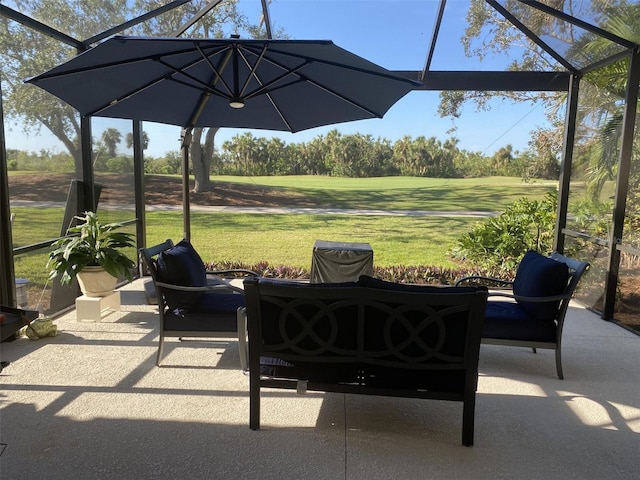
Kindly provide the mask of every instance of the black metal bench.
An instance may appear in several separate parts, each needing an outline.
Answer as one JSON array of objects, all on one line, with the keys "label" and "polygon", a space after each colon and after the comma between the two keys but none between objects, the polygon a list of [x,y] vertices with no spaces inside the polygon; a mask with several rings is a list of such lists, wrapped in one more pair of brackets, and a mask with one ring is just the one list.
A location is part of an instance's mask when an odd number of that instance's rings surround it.
[{"label": "black metal bench", "polygon": [[407,286],[378,281],[380,288],[365,287],[356,283],[342,284],[295,284],[267,279],[249,278],[244,281],[249,342],[250,396],[250,428],[260,428],[260,389],[264,387],[447,400],[463,402],[462,444],[472,446],[474,433],[475,392],[477,387],[479,349],[487,292],[483,287],[427,287]]}]

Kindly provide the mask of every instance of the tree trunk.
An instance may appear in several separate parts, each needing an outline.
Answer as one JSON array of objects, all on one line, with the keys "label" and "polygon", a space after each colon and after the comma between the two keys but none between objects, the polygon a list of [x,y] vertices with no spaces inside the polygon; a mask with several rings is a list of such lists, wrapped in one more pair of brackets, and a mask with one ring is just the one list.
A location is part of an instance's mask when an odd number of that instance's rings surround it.
[{"label": "tree trunk", "polygon": [[82,172],[82,152],[79,139],[80,137],[80,125],[72,118],[72,123],[76,136],[74,141],[66,133],[62,122],[59,118],[55,117],[53,119],[37,116],[36,118],[58,139],[63,143],[73,158],[76,172]]},{"label": "tree trunk", "polygon": [[203,128],[194,128],[191,146],[191,156],[193,169],[195,180],[194,192],[203,192],[211,190],[210,173],[210,167],[213,159],[214,147],[214,141],[215,135],[219,129],[217,128],[209,128],[205,136],[205,144],[201,143]]}]

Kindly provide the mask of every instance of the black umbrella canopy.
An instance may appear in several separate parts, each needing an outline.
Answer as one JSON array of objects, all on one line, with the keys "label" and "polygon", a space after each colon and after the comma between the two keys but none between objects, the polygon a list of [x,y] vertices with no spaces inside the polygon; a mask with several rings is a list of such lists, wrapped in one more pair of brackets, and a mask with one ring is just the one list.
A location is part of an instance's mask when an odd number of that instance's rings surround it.
[{"label": "black umbrella canopy", "polygon": [[289,131],[294,132],[319,126],[370,118],[381,118],[390,107],[419,83],[391,72],[337,46],[330,41],[159,38],[116,36],[37,77],[25,80],[48,91],[74,107],[83,115],[141,120],[190,127],[230,127]]}]

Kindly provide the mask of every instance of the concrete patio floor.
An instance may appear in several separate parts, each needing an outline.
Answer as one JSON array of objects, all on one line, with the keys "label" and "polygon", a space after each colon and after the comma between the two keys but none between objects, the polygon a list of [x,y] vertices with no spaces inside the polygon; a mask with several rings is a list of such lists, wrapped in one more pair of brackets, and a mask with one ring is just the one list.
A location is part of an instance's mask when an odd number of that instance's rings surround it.
[{"label": "concrete patio floor", "polygon": [[565,380],[557,379],[553,351],[491,346],[481,348],[474,447],[461,445],[462,405],[451,402],[315,393],[302,396],[283,390],[265,390],[262,402],[262,430],[249,430],[248,378],[240,370],[236,339],[203,342],[168,340],[163,368],[154,367],[157,344],[157,307],[146,305],[141,280],[122,289],[122,311],[105,317],[100,323],[78,322],[73,311],[57,319],[59,336],[33,341],[24,338],[0,345],[2,360],[12,362],[0,375],[0,476],[1,480],[106,479],[466,479],[628,479],[640,477],[640,337],[604,320],[577,305],[571,306],[566,325],[563,349]]}]

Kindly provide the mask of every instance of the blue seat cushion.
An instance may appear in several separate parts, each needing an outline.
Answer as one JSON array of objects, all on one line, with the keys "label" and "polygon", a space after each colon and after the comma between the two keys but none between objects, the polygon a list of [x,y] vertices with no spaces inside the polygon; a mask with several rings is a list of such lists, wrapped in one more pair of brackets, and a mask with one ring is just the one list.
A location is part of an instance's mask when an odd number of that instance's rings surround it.
[{"label": "blue seat cushion", "polygon": [[211,332],[215,330],[217,332],[227,332],[237,334],[237,319],[236,312],[230,313],[217,314],[214,319],[210,314],[191,313],[187,314],[177,311],[165,312],[163,330],[166,332],[176,331]]},{"label": "blue seat cushion", "polygon": [[[198,287],[207,286],[206,269],[200,256],[187,240],[182,240],[173,247],[161,253],[157,259],[157,271],[160,282],[181,286]],[[187,311],[193,306],[199,302],[205,292],[188,292],[168,289],[164,288],[164,294],[169,310]]]},{"label": "blue seat cushion", "polygon": [[[569,275],[568,267],[565,263],[556,261],[533,251],[529,251],[525,255],[519,265],[513,284],[513,293],[518,296],[535,297],[553,296],[562,294],[567,286]],[[535,302],[518,301],[518,303],[531,317],[542,320],[548,320],[556,317],[560,301],[535,303]]]},{"label": "blue seat cushion", "polygon": [[553,320],[543,320],[533,317],[518,303],[506,301],[488,301],[485,313],[482,336],[484,338],[552,342],[556,341],[556,326]]},{"label": "blue seat cushion", "polygon": [[209,313],[233,313],[240,307],[245,307],[245,299],[244,295],[237,293],[227,293],[205,292],[196,303],[191,306],[188,313],[200,313],[204,314]]}]

